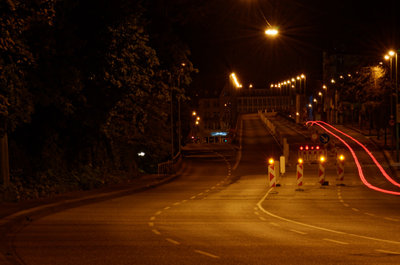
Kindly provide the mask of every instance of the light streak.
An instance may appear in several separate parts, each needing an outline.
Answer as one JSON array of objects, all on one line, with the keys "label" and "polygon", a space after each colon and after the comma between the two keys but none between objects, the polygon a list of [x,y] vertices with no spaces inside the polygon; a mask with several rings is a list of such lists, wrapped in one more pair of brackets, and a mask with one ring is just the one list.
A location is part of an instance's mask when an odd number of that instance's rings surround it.
[{"label": "light streak", "polygon": [[329,124],[325,122],[321,121],[317,121],[317,123],[322,123],[339,132],[351,139],[364,149],[374,162],[381,172],[384,177],[395,186],[400,187],[400,184],[398,183],[390,177],[380,164],[369,150],[362,144],[360,142],[349,135],[341,131]]},{"label": "light streak", "polygon": [[[305,124],[307,124],[311,123],[311,125],[317,124],[315,125],[317,125],[335,137],[343,143],[349,150],[353,157],[356,164],[358,170],[359,176],[364,185],[373,190],[374,190],[385,193],[395,195],[400,195],[400,192],[398,192],[382,189],[374,186],[367,181],[364,175],[362,170],[361,165],[354,151],[347,142],[337,135],[322,125],[317,122],[319,121],[310,121]],[[340,132],[340,131],[335,128],[336,130]]]}]

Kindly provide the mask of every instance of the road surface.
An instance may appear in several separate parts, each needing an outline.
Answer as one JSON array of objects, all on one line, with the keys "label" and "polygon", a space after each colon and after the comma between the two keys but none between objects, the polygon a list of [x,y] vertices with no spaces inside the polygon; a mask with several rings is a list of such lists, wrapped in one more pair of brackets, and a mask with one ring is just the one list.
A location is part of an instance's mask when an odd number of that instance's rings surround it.
[{"label": "road surface", "polygon": [[[274,189],[269,188],[266,176],[266,160],[280,155],[280,150],[274,139],[264,127],[256,114],[243,116],[240,151],[236,152],[228,145],[206,145],[197,151],[188,152],[184,161],[186,169],[179,178],[162,186],[121,197],[95,202],[56,212],[31,221],[17,231],[10,232],[10,244],[13,250],[8,256],[8,260],[16,264],[38,265],[93,264],[99,265],[140,264],[363,264],[400,264],[400,197],[380,193],[366,188],[359,179],[353,162],[346,162],[345,186],[337,186],[333,168],[328,171],[327,179],[331,184],[322,188],[317,182],[316,165],[305,165],[304,191],[296,191],[294,165],[288,168],[288,172],[280,180],[281,186]],[[366,166],[365,170],[376,183],[381,183],[373,166]]]}]

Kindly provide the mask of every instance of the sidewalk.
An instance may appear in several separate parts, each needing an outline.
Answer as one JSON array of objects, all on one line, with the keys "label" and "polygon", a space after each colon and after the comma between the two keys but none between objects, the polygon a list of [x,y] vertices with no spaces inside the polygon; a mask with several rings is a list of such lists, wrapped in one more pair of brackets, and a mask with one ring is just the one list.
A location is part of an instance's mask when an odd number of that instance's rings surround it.
[{"label": "sidewalk", "polygon": [[31,215],[36,214],[43,211],[47,211],[56,207],[74,205],[85,202],[93,202],[97,200],[102,200],[126,195],[143,191],[147,189],[153,188],[171,181],[181,175],[186,168],[183,165],[176,174],[165,176],[158,176],[157,174],[145,175],[139,178],[131,180],[125,183],[117,184],[97,189],[85,191],[75,191],[62,194],[49,198],[43,198],[32,200],[17,202],[4,202],[0,203],[0,226],[21,218],[30,219]]}]

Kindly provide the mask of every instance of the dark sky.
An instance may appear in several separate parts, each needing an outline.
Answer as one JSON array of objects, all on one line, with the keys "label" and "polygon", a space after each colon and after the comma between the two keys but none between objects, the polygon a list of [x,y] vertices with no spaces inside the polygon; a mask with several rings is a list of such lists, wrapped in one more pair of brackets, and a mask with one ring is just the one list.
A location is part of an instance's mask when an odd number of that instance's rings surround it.
[{"label": "dark sky", "polygon": [[[194,79],[193,88],[199,91],[202,96],[212,95],[207,91],[219,91],[227,80],[230,72],[235,71],[243,84],[253,83],[257,87],[265,87],[272,82],[279,81],[304,72],[309,77],[315,79],[321,79],[322,57],[322,51],[328,49],[341,49],[351,53],[356,52],[368,57],[379,58],[390,48],[394,47],[399,38],[399,23],[400,1],[357,1],[343,0],[333,1],[319,0],[212,0],[205,4],[203,12],[199,10],[199,16],[193,18],[191,23],[187,25],[184,36],[192,51],[192,59],[195,65],[200,71]],[[277,26],[281,33],[278,38],[274,39],[267,38],[263,33],[268,23]]]}]

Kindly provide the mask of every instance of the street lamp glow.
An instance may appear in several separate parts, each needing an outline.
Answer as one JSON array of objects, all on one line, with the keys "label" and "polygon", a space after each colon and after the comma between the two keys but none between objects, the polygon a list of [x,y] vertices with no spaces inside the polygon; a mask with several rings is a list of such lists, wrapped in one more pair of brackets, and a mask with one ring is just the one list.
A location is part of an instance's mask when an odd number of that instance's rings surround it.
[{"label": "street lamp glow", "polygon": [[389,56],[393,57],[395,54],[396,53],[392,50],[391,50],[388,52]]},{"label": "street lamp glow", "polygon": [[331,83],[334,83],[337,82],[333,79],[331,79]]},{"label": "street lamp glow", "polygon": [[192,116],[196,116],[197,112],[196,114],[196,111],[193,111],[192,114]]},{"label": "street lamp glow", "polygon": [[318,92],[318,95],[321,96],[322,96],[322,92]]},{"label": "street lamp glow", "polygon": [[274,36],[278,35],[279,32],[278,31],[276,28],[269,28],[265,30],[265,34],[269,36]]},{"label": "street lamp glow", "polygon": [[235,73],[231,73],[230,77],[231,77],[236,87],[239,88],[243,86],[239,83],[239,82],[237,78]]},{"label": "street lamp glow", "polygon": [[306,75],[302,74],[300,75],[301,79],[304,79],[306,77],[304,76]]}]

